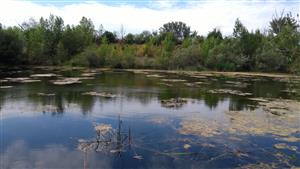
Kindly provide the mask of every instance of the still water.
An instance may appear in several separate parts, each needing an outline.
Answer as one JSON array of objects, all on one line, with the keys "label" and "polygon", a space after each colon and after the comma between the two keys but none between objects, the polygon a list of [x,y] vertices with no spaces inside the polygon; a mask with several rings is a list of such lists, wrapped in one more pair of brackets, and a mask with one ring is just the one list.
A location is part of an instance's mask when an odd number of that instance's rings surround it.
[{"label": "still water", "polygon": [[[0,107],[1,121],[0,168],[142,168],[272,168],[283,168],[300,167],[300,128],[299,123],[300,77],[232,76],[201,74],[193,75],[180,73],[152,72],[141,71],[137,72],[127,71],[68,69],[37,69],[13,69],[0,71]],[[64,84],[64,77],[73,77],[72,82]]]}]

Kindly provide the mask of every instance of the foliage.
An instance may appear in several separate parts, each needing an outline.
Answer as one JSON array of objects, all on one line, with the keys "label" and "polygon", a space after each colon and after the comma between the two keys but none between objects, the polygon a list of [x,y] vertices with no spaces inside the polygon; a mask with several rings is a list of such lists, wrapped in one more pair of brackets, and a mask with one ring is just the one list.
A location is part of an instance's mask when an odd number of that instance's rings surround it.
[{"label": "foliage", "polygon": [[223,35],[221,30],[215,28],[205,36],[197,35],[197,32],[191,30],[189,26],[182,22],[170,22],[165,24],[157,31],[150,32],[144,31],[138,34],[128,33],[126,36],[123,25],[120,33],[122,36],[118,38],[117,33],[106,30],[102,26],[96,31],[93,22],[89,19],[83,16],[78,25],[64,25],[63,19],[57,16],[51,15],[47,18],[41,18],[38,21],[31,19],[18,27],[10,27],[6,28],[0,24],[0,65],[18,64],[39,65],[61,65],[68,64],[76,66],[99,67],[126,68],[176,69],[187,69],[200,70],[207,69],[227,71],[268,71],[300,73],[300,42],[299,21],[290,12],[289,14],[274,17],[270,23],[270,30],[262,32],[259,30],[249,31],[238,18],[235,22],[232,35]]},{"label": "foliage", "polygon": [[4,29],[0,28],[0,64],[15,64],[21,59],[23,47],[23,43],[20,37],[19,30],[20,29],[14,28]]},{"label": "foliage", "polygon": [[295,31],[298,27],[299,29],[299,22],[298,24],[297,19],[292,16],[292,13],[287,13],[285,16],[283,12],[282,11],[281,16],[277,16],[277,13],[270,23],[270,31],[275,34],[278,34],[284,30],[286,26],[292,27],[290,28]]},{"label": "foliage", "polygon": [[180,22],[170,22],[165,24],[160,28],[160,30],[161,34],[172,33],[177,41],[181,41],[190,36],[191,32],[190,27],[185,24],[186,23]]}]

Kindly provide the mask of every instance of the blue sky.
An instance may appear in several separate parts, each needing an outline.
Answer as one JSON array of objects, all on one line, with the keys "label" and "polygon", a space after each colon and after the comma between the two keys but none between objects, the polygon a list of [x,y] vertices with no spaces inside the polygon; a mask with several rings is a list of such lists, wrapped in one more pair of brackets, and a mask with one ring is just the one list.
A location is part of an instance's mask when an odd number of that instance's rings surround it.
[{"label": "blue sky", "polygon": [[29,1],[19,0],[0,0],[0,23],[9,26],[13,26],[29,20],[30,17],[38,20],[41,16],[47,17],[51,14],[57,15],[62,17],[66,24],[77,24],[83,15],[93,20],[96,29],[102,24],[106,30],[115,31],[119,31],[122,24],[124,26],[126,33],[131,32],[138,33],[144,30],[156,30],[165,23],[171,21],[182,21],[190,25],[192,29],[203,35],[215,28],[219,28],[224,34],[231,34],[234,22],[238,17],[251,31],[257,28],[263,31],[268,29],[268,23],[272,18],[276,12],[280,14],[281,11],[291,12],[294,14],[299,13],[300,0],[234,0],[200,0],[196,1],[172,0],[110,0],[87,1],[73,0],[33,0]]}]

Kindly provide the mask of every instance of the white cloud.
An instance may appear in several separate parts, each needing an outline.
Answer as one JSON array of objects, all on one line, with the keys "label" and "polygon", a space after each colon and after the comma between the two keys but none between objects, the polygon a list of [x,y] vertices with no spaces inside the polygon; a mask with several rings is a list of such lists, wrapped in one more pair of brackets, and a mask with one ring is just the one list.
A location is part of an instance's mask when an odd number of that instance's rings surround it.
[{"label": "white cloud", "polygon": [[106,30],[119,31],[122,23],[127,33],[132,32],[136,33],[145,30],[156,30],[165,23],[171,21],[182,21],[190,25],[192,29],[198,31],[199,34],[204,34],[216,27],[220,28],[225,33],[231,33],[236,18],[238,18],[251,30],[258,28],[263,29],[267,28],[268,24],[276,10],[278,13],[283,10],[295,13],[299,12],[299,1],[259,1],[255,0],[247,1],[220,1],[216,0],[212,1],[192,1],[187,5],[181,7],[176,5],[176,3],[167,0],[155,1],[149,7],[140,7],[123,4],[112,6],[98,2],[85,2],[66,5],[61,7],[50,5],[43,5],[28,1],[13,0],[7,1],[0,1],[0,22],[7,26],[16,25],[25,21],[32,17],[38,20],[40,16],[47,17],[51,14],[57,15],[62,17],[66,24],[77,24],[82,16],[85,16],[92,19],[97,29],[101,23]]}]

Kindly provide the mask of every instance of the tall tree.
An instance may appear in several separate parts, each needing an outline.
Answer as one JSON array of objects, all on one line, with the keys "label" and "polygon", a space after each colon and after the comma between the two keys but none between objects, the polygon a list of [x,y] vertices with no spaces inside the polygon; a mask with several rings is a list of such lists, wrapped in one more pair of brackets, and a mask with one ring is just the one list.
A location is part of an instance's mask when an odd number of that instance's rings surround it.
[{"label": "tall tree", "polygon": [[211,37],[222,40],[223,38],[222,34],[220,30],[216,28],[214,28],[213,31],[209,32],[207,36],[207,38],[211,38]]},{"label": "tall tree", "polygon": [[1,25],[0,30],[0,64],[6,65],[9,64],[16,64],[20,62],[23,48],[23,43],[20,37],[18,31],[20,31],[16,28],[9,28],[5,30],[4,30]]},{"label": "tall tree", "polygon": [[[288,26],[293,30],[297,30],[299,27],[299,23],[298,23],[296,18],[292,16],[292,13],[286,13],[288,14],[284,15],[284,10],[279,17],[277,14],[277,12],[271,21],[270,24],[270,29],[271,33],[273,33],[277,35],[284,30],[285,27]],[[297,16],[299,17],[299,13]]]},{"label": "tall tree", "polygon": [[160,33],[164,34],[168,32],[172,33],[177,41],[181,42],[185,38],[189,37],[191,33],[190,27],[185,24],[186,23],[180,22],[170,22],[165,24],[159,29],[160,31]]}]

